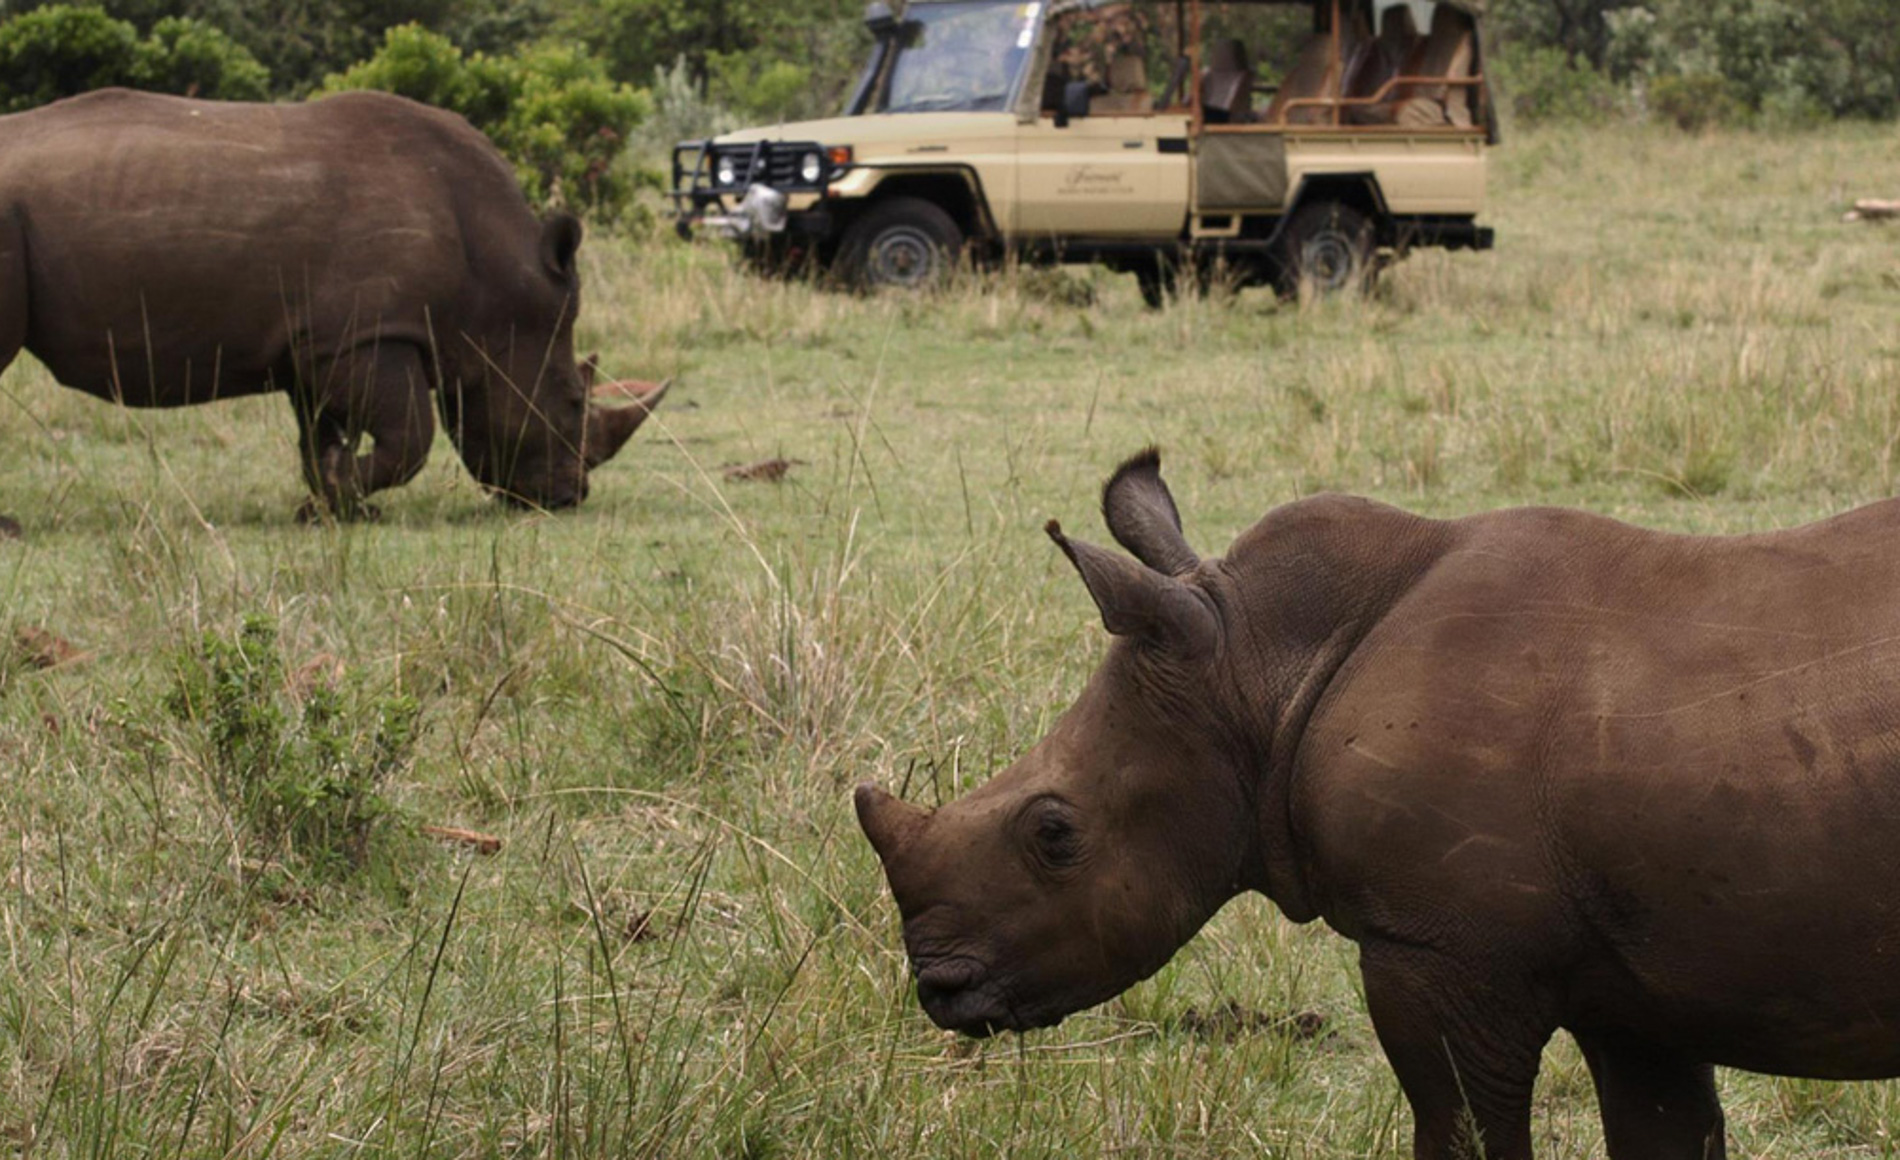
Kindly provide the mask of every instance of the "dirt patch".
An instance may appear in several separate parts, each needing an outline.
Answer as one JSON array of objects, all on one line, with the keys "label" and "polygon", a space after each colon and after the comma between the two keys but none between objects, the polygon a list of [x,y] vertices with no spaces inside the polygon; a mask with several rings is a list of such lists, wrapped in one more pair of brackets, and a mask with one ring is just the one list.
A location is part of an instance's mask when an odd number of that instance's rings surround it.
[{"label": "dirt patch", "polygon": [[14,634],[14,653],[19,662],[35,669],[48,670],[76,662],[87,655],[70,642],[43,628],[32,626],[20,626]]},{"label": "dirt patch", "polygon": [[749,464],[728,466],[723,471],[724,478],[732,481],[777,483],[783,481],[793,467],[805,465],[803,460],[779,458],[771,458]]},{"label": "dirt patch", "polygon": [[1245,1035],[1268,1034],[1300,1041],[1310,1041],[1329,1037],[1332,1033],[1323,1014],[1313,1011],[1284,1014],[1269,1013],[1249,1008],[1231,1000],[1204,1012],[1194,1007],[1189,1008],[1174,1022],[1177,1028],[1191,1035],[1229,1040]]}]

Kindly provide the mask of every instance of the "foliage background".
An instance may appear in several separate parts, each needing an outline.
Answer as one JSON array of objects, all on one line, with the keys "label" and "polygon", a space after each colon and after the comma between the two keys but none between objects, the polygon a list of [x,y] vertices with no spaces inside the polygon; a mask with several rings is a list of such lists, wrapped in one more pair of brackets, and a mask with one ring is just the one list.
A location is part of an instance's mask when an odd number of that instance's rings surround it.
[{"label": "foliage background", "polygon": [[[615,144],[636,143],[633,166],[653,168],[670,139],[749,122],[798,119],[835,112],[853,82],[866,45],[858,0],[519,0],[96,0],[83,20],[61,2],[0,0],[0,109],[18,109],[107,83],[245,99],[296,99],[346,83],[407,84],[418,64],[441,69],[453,49],[475,87],[524,100],[525,74],[544,68],[577,92],[527,96],[541,108],[501,132],[532,196],[546,196],[552,181],[607,188],[579,200],[618,211],[633,178],[609,179],[600,166],[607,147],[589,133],[607,126]],[[1508,109],[1517,120],[1652,119],[1693,131],[1724,123],[1796,127],[1839,117],[1890,118],[1900,111],[1900,23],[1884,0],[1494,0],[1489,21],[1489,65]],[[1267,30],[1287,22],[1267,22],[1250,41],[1265,66],[1287,63]],[[1216,4],[1211,28],[1229,19],[1253,28],[1257,16]],[[508,124],[508,116],[478,108],[485,129]],[[470,82],[457,80],[435,96],[459,100]],[[641,131],[649,118],[666,126],[666,133]],[[416,29],[392,43],[392,29]],[[435,39],[420,53],[422,32]]]}]

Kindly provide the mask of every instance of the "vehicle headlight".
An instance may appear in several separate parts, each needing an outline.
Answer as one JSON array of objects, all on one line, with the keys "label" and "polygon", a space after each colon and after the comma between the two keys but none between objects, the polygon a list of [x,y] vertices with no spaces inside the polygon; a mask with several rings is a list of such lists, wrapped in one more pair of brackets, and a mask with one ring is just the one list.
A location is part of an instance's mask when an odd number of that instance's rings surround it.
[{"label": "vehicle headlight", "polygon": [[736,184],[738,179],[736,160],[730,156],[722,156],[716,161],[715,176],[717,184],[721,186],[731,186]]},{"label": "vehicle headlight", "polygon": [[824,174],[824,159],[817,151],[805,153],[800,159],[799,166],[799,175],[802,182],[808,185],[816,185]]}]

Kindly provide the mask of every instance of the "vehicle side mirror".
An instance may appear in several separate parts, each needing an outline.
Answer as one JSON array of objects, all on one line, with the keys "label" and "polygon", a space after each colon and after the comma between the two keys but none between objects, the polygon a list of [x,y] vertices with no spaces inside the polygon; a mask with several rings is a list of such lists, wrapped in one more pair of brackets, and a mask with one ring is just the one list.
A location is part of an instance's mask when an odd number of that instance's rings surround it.
[{"label": "vehicle side mirror", "polygon": [[1070,119],[1086,118],[1090,113],[1091,91],[1088,81],[1069,81],[1063,88],[1057,127],[1064,127]]},{"label": "vehicle side mirror", "polygon": [[864,23],[873,35],[879,37],[887,34],[896,28],[898,23],[890,6],[880,0],[874,0],[865,7]]}]

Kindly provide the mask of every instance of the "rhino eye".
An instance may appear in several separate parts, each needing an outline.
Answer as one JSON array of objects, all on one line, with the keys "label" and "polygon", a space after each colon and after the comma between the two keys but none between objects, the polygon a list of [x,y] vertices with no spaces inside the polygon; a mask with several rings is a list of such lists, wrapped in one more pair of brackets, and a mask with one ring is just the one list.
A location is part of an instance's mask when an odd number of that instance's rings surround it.
[{"label": "rhino eye", "polygon": [[1046,802],[1034,812],[1032,833],[1037,855],[1044,864],[1054,869],[1068,868],[1079,861],[1082,852],[1080,835],[1064,807],[1054,802]]}]

